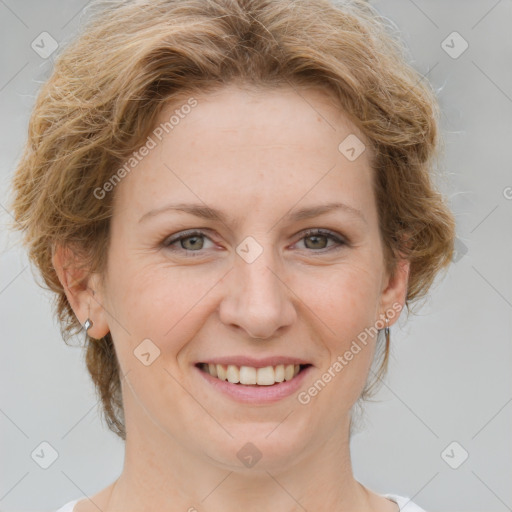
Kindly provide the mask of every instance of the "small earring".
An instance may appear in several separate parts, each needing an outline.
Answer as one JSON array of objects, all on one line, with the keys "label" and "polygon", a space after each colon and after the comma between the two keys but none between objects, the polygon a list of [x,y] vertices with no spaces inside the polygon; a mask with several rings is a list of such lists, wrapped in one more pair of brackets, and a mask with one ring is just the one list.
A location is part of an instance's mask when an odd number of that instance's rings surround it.
[{"label": "small earring", "polygon": [[385,336],[386,340],[386,345],[389,345],[390,340],[390,336],[389,321],[387,315],[385,317],[386,325],[384,329]]},{"label": "small earring", "polygon": [[84,328],[86,332],[93,326],[93,323],[88,317],[87,320],[84,322],[83,327]]},{"label": "small earring", "polygon": [[[85,322],[84,321],[83,328],[84,328],[86,332],[93,326],[93,323],[91,319],[90,321],[89,315],[88,317]],[[88,311],[90,315],[90,303],[88,306]]]}]

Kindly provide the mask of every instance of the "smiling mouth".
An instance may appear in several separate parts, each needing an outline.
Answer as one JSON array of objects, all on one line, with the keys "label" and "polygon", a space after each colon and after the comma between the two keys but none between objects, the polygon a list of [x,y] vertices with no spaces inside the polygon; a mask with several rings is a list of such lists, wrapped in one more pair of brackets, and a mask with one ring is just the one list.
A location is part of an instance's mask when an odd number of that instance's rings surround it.
[{"label": "smiling mouth", "polygon": [[271,386],[286,381],[290,381],[311,364],[293,364],[269,366],[258,368],[247,366],[226,365],[218,364],[198,363],[196,366],[202,371],[215,378],[235,384],[250,386]]}]

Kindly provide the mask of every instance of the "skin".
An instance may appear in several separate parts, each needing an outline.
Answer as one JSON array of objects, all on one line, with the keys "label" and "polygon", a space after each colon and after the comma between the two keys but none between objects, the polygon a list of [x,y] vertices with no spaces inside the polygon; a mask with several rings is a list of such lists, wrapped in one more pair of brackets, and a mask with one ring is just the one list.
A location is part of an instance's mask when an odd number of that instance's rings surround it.
[{"label": "skin", "polygon": [[[97,274],[89,274],[82,285],[73,285],[81,276],[60,247],[53,261],[72,307],[82,324],[88,316],[95,323],[88,333],[98,340],[110,330],[124,377],[122,382],[127,431],[125,465],[119,479],[93,497],[79,501],[74,512],[101,511],[278,511],[393,511],[399,510],[397,504],[367,489],[353,478],[349,447],[350,410],[364,388],[375,349],[375,336],[306,406],[297,402],[297,393],[273,404],[255,406],[236,402],[213,389],[198,374],[193,364],[216,356],[247,355],[258,357],[281,355],[301,357],[314,365],[299,391],[309,388],[365,329],[375,325],[396,303],[404,307],[409,269],[408,261],[401,261],[393,277],[386,273],[372,181],[369,146],[355,161],[349,161],[337,147],[351,133],[366,141],[325,91],[310,88],[297,90],[286,86],[273,89],[247,90],[231,84],[216,92],[194,96],[199,103],[116,187],[106,279],[103,286]],[[138,221],[149,210],[177,202],[199,203],[226,212],[226,223],[171,211]],[[338,209],[316,217],[293,222],[283,218],[290,210],[337,201],[361,210],[365,221]],[[264,249],[261,255],[250,264],[236,253],[236,247],[249,235]],[[159,348],[161,354],[147,367],[132,352],[147,337]],[[252,442],[263,455],[256,465],[247,469],[236,456],[246,442]],[[206,236],[174,243],[174,251],[161,245],[171,235],[200,227]],[[325,236],[316,239],[303,233],[308,228],[324,228],[349,239],[349,245],[339,245]],[[166,106],[156,124],[168,120],[177,105]],[[188,258],[185,249],[200,255]]]}]

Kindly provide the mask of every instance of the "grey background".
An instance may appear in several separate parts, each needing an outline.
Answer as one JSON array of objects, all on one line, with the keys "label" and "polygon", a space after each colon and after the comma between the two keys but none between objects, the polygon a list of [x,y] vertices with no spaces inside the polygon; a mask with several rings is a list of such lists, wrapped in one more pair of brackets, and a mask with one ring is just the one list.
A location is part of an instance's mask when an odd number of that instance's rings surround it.
[{"label": "grey background", "polygon": [[[436,87],[443,111],[442,127],[447,151],[441,167],[446,177],[441,187],[457,217],[458,251],[444,279],[439,279],[423,309],[391,330],[393,348],[389,375],[376,403],[367,406],[366,429],[351,440],[355,477],[376,492],[404,494],[429,511],[512,511],[512,371],[512,272],[510,262],[512,243],[512,187],[510,156],[512,129],[512,2],[508,0],[383,0],[372,2],[382,14],[394,22],[410,50],[412,64]],[[78,27],[84,0],[0,1],[0,220],[2,225],[0,263],[1,350],[0,423],[1,434],[0,507],[2,511],[54,510],[75,498],[92,495],[112,482],[123,468],[123,444],[100,422],[98,402],[84,365],[79,339],[67,348],[51,315],[51,297],[37,286],[26,256],[3,227],[11,214],[6,210],[8,185],[24,141],[29,113],[39,84],[50,75],[52,56],[44,60],[31,47],[31,42],[46,30],[62,45]],[[30,455],[44,440],[50,443],[60,456],[48,469],[42,469]],[[455,30],[469,43],[469,48],[456,59],[448,55],[440,44]],[[458,461],[464,449],[470,457],[455,470],[446,463]],[[442,453],[454,440],[459,444],[443,458]]]}]

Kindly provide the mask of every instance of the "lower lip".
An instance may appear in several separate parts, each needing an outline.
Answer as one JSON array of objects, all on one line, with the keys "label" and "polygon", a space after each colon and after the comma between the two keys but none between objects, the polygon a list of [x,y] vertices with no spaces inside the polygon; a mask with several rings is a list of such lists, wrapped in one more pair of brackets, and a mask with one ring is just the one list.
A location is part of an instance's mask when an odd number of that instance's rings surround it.
[{"label": "lower lip", "polygon": [[293,379],[269,386],[263,386],[236,384],[221,380],[203,371],[197,367],[193,368],[211,385],[218,391],[239,402],[255,404],[266,404],[276,402],[290,396],[298,390],[312,366],[308,366],[296,375]]}]

